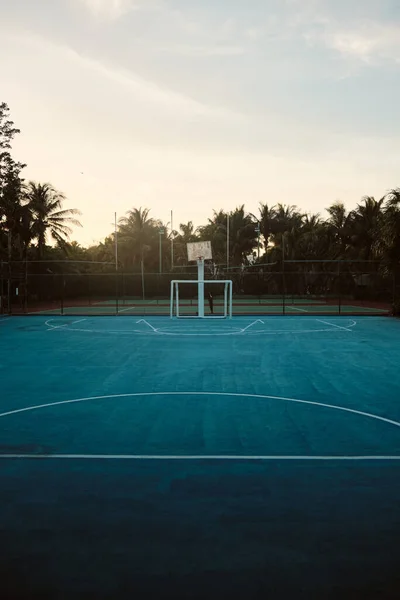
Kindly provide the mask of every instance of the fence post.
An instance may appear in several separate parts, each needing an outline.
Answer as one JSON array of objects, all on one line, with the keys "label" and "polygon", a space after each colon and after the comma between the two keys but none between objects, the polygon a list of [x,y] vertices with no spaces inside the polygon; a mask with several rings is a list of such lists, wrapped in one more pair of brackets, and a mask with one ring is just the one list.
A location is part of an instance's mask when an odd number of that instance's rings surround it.
[{"label": "fence post", "polygon": [[117,267],[115,274],[115,278],[116,280],[115,285],[116,303],[116,315],[120,314],[119,313],[119,274],[118,269]]},{"label": "fence post", "polygon": [[65,287],[66,283],[65,281],[65,277],[64,273],[62,273],[61,290],[61,315],[64,315],[64,301]]}]

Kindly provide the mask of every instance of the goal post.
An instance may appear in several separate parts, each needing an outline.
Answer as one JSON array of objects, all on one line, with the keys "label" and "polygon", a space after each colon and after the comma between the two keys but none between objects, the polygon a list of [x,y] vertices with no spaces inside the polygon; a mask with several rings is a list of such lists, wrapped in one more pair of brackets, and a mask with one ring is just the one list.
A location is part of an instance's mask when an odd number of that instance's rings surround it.
[{"label": "goal post", "polygon": [[[185,318],[232,318],[232,280],[172,280],[170,291],[170,317]],[[213,314],[204,307],[204,292],[205,288],[211,289],[215,288],[216,294],[212,294],[213,298]],[[189,294],[185,293],[189,289]],[[223,287],[223,293],[220,292]]]}]

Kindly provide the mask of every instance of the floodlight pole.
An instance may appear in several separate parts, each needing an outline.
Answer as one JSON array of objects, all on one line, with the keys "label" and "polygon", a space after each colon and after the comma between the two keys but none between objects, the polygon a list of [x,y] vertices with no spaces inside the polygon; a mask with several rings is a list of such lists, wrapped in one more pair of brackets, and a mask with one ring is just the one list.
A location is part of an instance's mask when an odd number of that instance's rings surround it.
[{"label": "floodlight pole", "polygon": [[159,272],[161,275],[162,271],[162,236],[164,233],[164,228],[161,227],[159,230]]},{"label": "floodlight pole", "polygon": [[118,270],[118,239],[117,220],[117,214],[115,211],[115,231],[114,235],[115,241],[115,266],[117,272]]},{"label": "floodlight pole", "polygon": [[171,271],[173,270],[174,266],[174,242],[173,223],[173,212],[171,209]]},{"label": "floodlight pole", "polygon": [[257,254],[258,260],[259,262],[260,256],[260,223],[258,220],[257,225],[255,231],[256,234],[257,232]]}]

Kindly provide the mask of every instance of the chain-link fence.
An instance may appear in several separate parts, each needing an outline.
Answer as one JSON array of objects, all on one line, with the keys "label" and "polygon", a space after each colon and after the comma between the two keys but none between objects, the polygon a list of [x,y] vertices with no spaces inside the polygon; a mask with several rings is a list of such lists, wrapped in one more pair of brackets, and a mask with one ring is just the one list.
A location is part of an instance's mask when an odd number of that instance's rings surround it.
[{"label": "chain-link fence", "polygon": [[[326,314],[387,314],[392,310],[396,294],[400,293],[400,283],[391,271],[383,268],[378,263],[333,261],[325,262],[288,261],[283,264],[266,265],[217,273],[218,279],[231,279],[233,283],[233,314],[285,314],[289,315]],[[37,314],[128,315],[169,314],[170,284],[173,279],[193,280],[197,278],[196,267],[185,272],[159,273],[135,273],[111,271],[107,266],[89,263],[79,266],[80,272],[71,272],[73,263],[57,263],[48,268],[47,263],[39,264],[2,262],[0,266],[0,309],[3,314]],[[180,284],[180,295],[181,301],[191,304],[197,303],[197,284]],[[223,284],[210,286],[216,308],[223,303]]]}]

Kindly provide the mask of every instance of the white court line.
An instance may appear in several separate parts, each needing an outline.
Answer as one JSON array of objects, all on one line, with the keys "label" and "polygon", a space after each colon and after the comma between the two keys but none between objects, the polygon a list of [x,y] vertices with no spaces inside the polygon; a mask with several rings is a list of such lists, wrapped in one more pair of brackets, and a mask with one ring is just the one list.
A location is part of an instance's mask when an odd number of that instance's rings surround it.
[{"label": "white court line", "polygon": [[288,305],[285,305],[285,308],[290,308],[288,309],[293,310],[307,313],[308,311],[307,310],[292,306]]},{"label": "white court line", "polygon": [[329,326],[335,327],[339,329],[347,331],[351,331],[351,329],[346,328],[323,320],[317,319],[315,320],[326,325],[331,325]]},{"label": "white court line", "polygon": [[48,322],[47,320],[45,324],[50,328],[47,331],[64,328],[70,326],[68,325],[72,325],[80,323],[87,320],[88,319],[84,318],[76,321],[70,322],[72,323],[67,323],[63,325],[59,326],[55,326],[48,324]]},{"label": "white court line", "polygon": [[261,320],[259,319],[253,322],[243,329],[241,331],[242,333],[246,331],[248,329],[254,325],[258,323],[264,324],[265,323]]},{"label": "white court line", "polygon": [[371,456],[363,455],[348,456],[316,455],[228,455],[144,455],[122,454],[0,454],[0,459],[35,459],[39,460],[48,459],[101,460],[124,460],[147,461],[251,461],[400,461],[400,456],[382,455],[383,456],[375,455]]},{"label": "white court line", "polygon": [[178,391],[172,392],[149,392],[129,393],[89,397],[60,401],[44,404],[31,406],[0,413],[0,418],[20,413],[27,412],[57,406],[99,400],[119,398],[134,398],[138,397],[161,396],[216,396],[238,398],[251,398],[273,400],[309,405],[341,411],[365,417],[389,424],[400,428],[400,422],[374,414],[338,405],[333,405],[320,402],[268,395],[241,393],[218,392]]},{"label": "white court line", "polygon": [[123,312],[125,312],[137,309],[138,307],[134,305],[133,305],[129,307],[124,309],[119,309],[118,307],[118,313]]},{"label": "white court line", "polygon": [[139,324],[143,322],[144,323],[150,327],[154,332],[158,333],[158,330],[152,326],[149,322],[144,319],[140,319],[140,320],[135,323],[138,324]]}]

